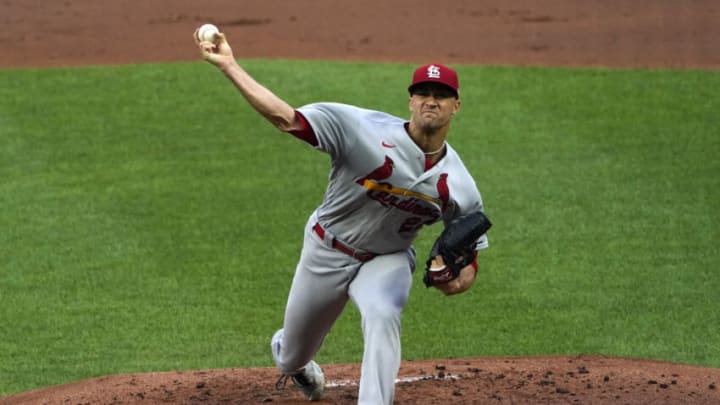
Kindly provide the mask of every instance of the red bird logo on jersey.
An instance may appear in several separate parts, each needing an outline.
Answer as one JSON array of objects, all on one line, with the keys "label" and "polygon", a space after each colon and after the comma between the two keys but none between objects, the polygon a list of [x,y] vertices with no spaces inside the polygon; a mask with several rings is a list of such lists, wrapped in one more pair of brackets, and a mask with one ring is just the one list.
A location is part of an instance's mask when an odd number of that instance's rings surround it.
[{"label": "red bird logo on jersey", "polygon": [[370,173],[364,177],[355,182],[360,185],[364,185],[367,180],[373,180],[378,181],[384,180],[388,178],[392,175],[393,169],[395,165],[392,159],[386,156],[385,161],[383,165],[375,169]]},{"label": "red bird logo on jersey", "polygon": [[450,199],[448,186],[447,181],[448,173],[442,173],[439,178],[438,182],[436,186],[438,192],[439,198],[442,202],[441,208],[443,212],[447,209],[448,203]]}]

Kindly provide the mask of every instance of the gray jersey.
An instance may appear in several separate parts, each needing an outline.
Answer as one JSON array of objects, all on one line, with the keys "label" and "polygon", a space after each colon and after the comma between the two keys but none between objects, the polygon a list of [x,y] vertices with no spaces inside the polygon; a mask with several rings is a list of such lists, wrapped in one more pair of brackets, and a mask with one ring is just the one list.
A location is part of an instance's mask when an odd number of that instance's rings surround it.
[{"label": "gray jersey", "polygon": [[[405,128],[406,120],[384,113],[336,103],[317,103],[304,106],[298,109],[311,125],[319,143],[317,148],[331,155],[332,166],[327,190],[323,201],[314,214],[320,224],[342,241],[356,248],[379,253],[393,252],[409,248],[421,228],[442,219],[446,222],[459,215],[483,208],[481,196],[473,180],[455,150],[448,145],[446,155],[431,169],[425,171],[425,155],[411,138]],[[478,241],[477,248],[487,248],[487,238],[484,234]]]}]

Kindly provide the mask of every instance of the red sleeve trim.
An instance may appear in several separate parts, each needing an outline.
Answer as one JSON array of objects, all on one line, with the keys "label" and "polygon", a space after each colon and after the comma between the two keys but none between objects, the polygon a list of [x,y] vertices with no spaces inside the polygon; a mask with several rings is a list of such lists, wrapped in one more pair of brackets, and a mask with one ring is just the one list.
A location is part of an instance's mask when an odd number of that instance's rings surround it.
[{"label": "red sleeve trim", "polygon": [[475,256],[472,263],[469,265],[473,266],[474,269],[476,274],[477,274],[478,270],[477,256],[478,254],[476,250],[475,252]]},{"label": "red sleeve trim", "polygon": [[300,112],[296,110],[295,114],[302,128],[298,130],[288,131],[293,135],[299,139],[304,141],[313,146],[318,146],[319,143],[313,129],[307,120]]}]

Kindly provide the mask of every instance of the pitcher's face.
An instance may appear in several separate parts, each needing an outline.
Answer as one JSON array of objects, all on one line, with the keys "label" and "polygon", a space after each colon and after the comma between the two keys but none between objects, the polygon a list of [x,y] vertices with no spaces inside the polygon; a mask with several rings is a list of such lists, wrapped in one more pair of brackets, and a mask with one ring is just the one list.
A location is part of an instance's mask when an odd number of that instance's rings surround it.
[{"label": "pitcher's face", "polygon": [[426,130],[438,129],[443,127],[449,125],[451,118],[459,111],[460,105],[460,101],[457,97],[456,93],[446,86],[434,83],[422,83],[413,88],[409,100],[409,107],[412,117],[411,119],[417,126]]}]

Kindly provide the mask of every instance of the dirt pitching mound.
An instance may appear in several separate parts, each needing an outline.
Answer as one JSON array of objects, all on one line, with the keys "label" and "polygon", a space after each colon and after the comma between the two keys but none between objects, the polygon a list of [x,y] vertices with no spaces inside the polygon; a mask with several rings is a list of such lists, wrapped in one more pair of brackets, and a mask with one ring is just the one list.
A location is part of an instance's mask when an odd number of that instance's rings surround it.
[{"label": "dirt pitching mound", "polygon": [[[660,404],[720,404],[720,370],[657,361],[596,356],[552,356],[548,357],[529,357],[475,358],[423,361],[407,361],[402,364],[397,384],[395,404]],[[295,404],[307,403],[300,392],[289,385],[279,390],[274,386],[279,376],[276,368],[238,368],[232,369],[164,372],[106,376],[14,395],[0,400],[3,405],[38,404],[240,404],[264,403]],[[351,404],[357,401],[357,385],[360,372],[358,363],[324,366],[327,383],[324,399],[319,404]]]}]

